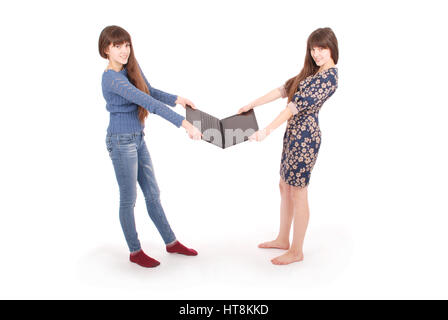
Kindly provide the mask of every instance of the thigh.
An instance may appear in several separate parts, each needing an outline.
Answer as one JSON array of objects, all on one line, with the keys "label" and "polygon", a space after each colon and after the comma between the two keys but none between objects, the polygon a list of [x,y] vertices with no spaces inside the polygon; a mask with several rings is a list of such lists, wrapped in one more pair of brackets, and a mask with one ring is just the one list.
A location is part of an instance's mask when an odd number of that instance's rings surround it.
[{"label": "thigh", "polygon": [[107,148],[114,167],[115,173],[121,192],[135,196],[136,185],[138,169],[138,160],[137,145],[135,137],[130,134],[117,134],[119,135],[108,136],[106,139]]},{"label": "thigh", "polygon": [[280,192],[282,196],[287,195],[287,194],[289,190],[289,185],[284,181],[282,177],[280,177],[279,186]]},{"label": "thigh", "polygon": [[279,184],[281,192],[281,195],[282,199],[286,200],[289,202],[287,203],[292,202],[293,196],[294,186],[289,184],[281,177],[280,176],[280,180]]},{"label": "thigh", "polygon": [[152,162],[151,158],[144,139],[142,139],[141,143],[138,150],[138,174],[137,179],[140,186],[145,197],[146,198],[150,197],[159,196],[160,192],[156,179]]}]

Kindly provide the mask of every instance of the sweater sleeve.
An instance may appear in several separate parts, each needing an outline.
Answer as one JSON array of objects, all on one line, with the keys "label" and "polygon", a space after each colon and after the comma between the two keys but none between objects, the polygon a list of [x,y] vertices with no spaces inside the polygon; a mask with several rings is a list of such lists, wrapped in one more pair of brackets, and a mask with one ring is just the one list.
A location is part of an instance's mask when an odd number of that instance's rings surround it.
[{"label": "sweater sleeve", "polygon": [[124,75],[113,72],[107,72],[105,78],[105,86],[107,90],[119,95],[129,101],[143,107],[151,113],[158,115],[172,123],[177,127],[181,126],[182,122],[185,118],[172,110],[164,104],[153,97],[135,87]]},{"label": "sweater sleeve", "polygon": [[177,95],[170,94],[155,88],[151,86],[149,82],[145,76],[141,68],[139,66],[142,76],[146,83],[150,92],[150,95],[156,99],[168,105],[173,107],[176,106]]},{"label": "sweater sleeve", "polygon": [[290,102],[287,106],[291,111],[295,115],[303,111],[307,110],[311,110],[316,108],[320,108],[325,101],[334,93],[337,87],[337,76],[331,73],[330,73],[324,77],[320,77],[315,80],[310,84],[310,88],[301,92],[296,93],[294,100]]}]

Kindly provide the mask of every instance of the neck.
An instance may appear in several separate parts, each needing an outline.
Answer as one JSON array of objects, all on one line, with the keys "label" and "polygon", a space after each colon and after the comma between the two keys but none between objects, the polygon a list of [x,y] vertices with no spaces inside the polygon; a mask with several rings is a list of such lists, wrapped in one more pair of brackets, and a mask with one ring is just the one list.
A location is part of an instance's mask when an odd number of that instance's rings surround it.
[{"label": "neck", "polygon": [[123,68],[123,64],[117,63],[113,61],[109,60],[109,62],[108,66],[106,70],[112,69],[113,70],[117,72],[120,72]]},{"label": "neck", "polygon": [[325,64],[320,67],[318,71],[319,72],[330,68],[335,66],[335,63],[331,60],[329,61]]}]

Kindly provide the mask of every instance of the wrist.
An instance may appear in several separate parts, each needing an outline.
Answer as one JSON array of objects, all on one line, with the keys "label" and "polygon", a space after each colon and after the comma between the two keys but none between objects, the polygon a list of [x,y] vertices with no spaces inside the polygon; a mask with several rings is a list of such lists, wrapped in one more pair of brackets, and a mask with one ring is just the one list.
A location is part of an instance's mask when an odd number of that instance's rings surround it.
[{"label": "wrist", "polygon": [[194,127],[188,120],[184,119],[182,122],[182,127],[186,129],[186,130],[190,130]]},{"label": "wrist", "polygon": [[272,130],[269,126],[263,129],[264,132],[266,137],[269,135],[270,135],[270,134],[273,129]]}]

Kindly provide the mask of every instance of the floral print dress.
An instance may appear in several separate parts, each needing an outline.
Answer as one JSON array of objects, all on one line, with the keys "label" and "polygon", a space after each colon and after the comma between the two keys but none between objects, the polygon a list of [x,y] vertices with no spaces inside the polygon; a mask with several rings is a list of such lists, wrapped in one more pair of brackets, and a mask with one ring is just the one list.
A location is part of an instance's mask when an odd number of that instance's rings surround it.
[{"label": "floral print dress", "polygon": [[[281,177],[287,184],[302,188],[308,186],[310,179],[311,172],[316,162],[317,157],[321,141],[321,133],[318,121],[318,114],[323,104],[335,91],[338,85],[338,72],[336,67],[332,67],[308,77],[299,83],[299,87],[292,100],[288,105],[294,115],[288,121],[285,133],[283,139],[283,147],[281,159],[280,173]],[[284,96],[284,87],[281,87]]]}]

